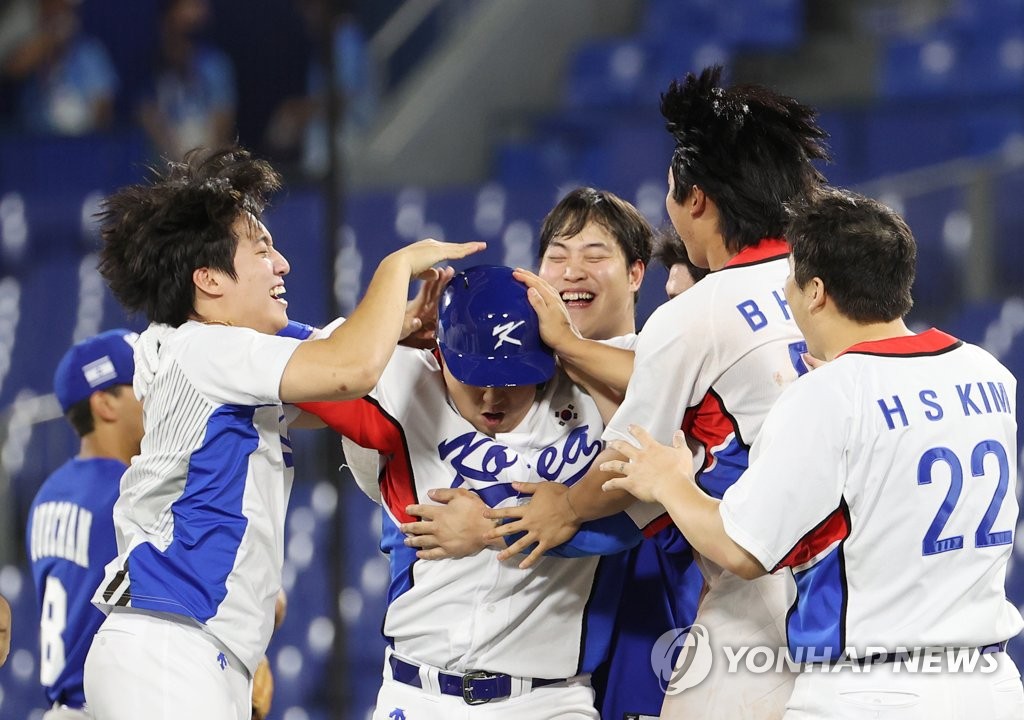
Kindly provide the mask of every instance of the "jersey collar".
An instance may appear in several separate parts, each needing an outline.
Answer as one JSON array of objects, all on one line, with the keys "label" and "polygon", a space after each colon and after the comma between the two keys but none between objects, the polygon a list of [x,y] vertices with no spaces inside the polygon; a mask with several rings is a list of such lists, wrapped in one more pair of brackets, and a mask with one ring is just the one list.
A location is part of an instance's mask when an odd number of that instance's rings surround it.
[{"label": "jersey collar", "polygon": [[764,238],[755,245],[744,248],[727,262],[722,269],[747,266],[766,262],[787,257],[790,251],[788,242],[780,238]]},{"label": "jersey collar", "polygon": [[836,357],[847,354],[859,354],[879,356],[894,356],[911,357],[942,354],[963,345],[962,341],[939,330],[933,328],[915,335],[902,336],[873,341],[858,343],[848,348]]}]

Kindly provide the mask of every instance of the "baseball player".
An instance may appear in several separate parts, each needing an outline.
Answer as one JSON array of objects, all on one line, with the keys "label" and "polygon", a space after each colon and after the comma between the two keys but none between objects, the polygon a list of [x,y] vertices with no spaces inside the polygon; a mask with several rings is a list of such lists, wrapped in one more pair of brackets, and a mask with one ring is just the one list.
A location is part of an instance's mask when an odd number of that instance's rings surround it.
[{"label": "baseball player", "polygon": [[[682,427],[691,439],[699,485],[708,495],[719,498],[746,468],[749,449],[767,412],[784,388],[805,370],[800,354],[806,349],[783,294],[789,246],[781,238],[785,220],[784,201],[795,200],[818,187],[822,178],[811,162],[826,156],[811,108],[759,86],[720,86],[720,68],[709,68],[672,85],[662,98],[662,112],[677,143],[669,169],[666,208],[694,264],[713,270],[701,283],[657,309],[640,333],[635,362],[624,401],[604,434],[606,441],[627,438],[629,424],[647,424],[656,438],[666,442]],[[698,558],[708,587],[695,620],[708,629],[715,653],[710,676],[700,685],[666,697],[661,717],[780,718],[794,679],[793,672],[728,673],[724,646],[780,645],[786,617],[795,590],[788,578],[767,576],[752,585],[704,558]],[[635,505],[627,493],[602,493],[600,487],[610,476],[596,466],[569,490],[549,483],[522,490],[535,491],[530,504],[488,511],[488,517],[510,520],[494,534],[526,532],[500,556],[508,558],[534,542],[538,544],[524,564],[571,535],[582,520],[626,509],[646,534],[672,523],[659,506]],[[581,362],[580,341],[569,336],[549,341],[561,356],[564,350]],[[610,447],[603,452],[601,462],[623,459]]]},{"label": "baseball player", "polygon": [[131,388],[134,371],[133,348],[138,334],[117,328],[91,337],[68,349],[55,371],[54,387],[60,406],[80,439],[79,454],[62,465],[43,483],[30,508],[26,542],[40,615],[40,682],[52,708],[43,716],[48,720],[86,718],[83,667],[94,636],[105,616],[90,601],[102,578],[105,564],[117,555],[112,511],[119,492],[121,476],[139,450],[143,431],[142,409]]},{"label": "baseball player", "polygon": [[[792,244],[792,271],[786,283],[786,298],[814,356],[829,362],[790,387],[770,411],[754,446],[750,467],[719,501],[700,492],[693,481],[692,460],[680,438],[672,449],[658,444],[640,427],[633,430],[641,449],[619,440],[613,443],[629,462],[606,462],[606,469],[623,476],[605,484],[662,503],[697,548],[720,565],[748,579],[787,568],[795,578],[798,594],[787,623],[789,652],[797,662],[813,663],[799,678],[785,718],[1020,718],[1024,712],[1024,689],[1004,644],[1024,627],[1019,611],[1005,598],[1004,585],[1017,517],[1016,379],[986,351],[933,329],[914,335],[902,320],[910,308],[916,249],[910,230],[898,215],[875,201],[850,193],[831,190],[799,209],[787,234]],[[936,672],[914,672],[899,661],[899,653],[929,651]]]},{"label": "baseball player", "polygon": [[[636,347],[635,299],[650,259],[653,230],[633,206],[609,192],[583,188],[568,193],[545,218],[540,233],[540,264],[537,274],[557,292],[581,337],[608,342],[631,350]],[[650,668],[651,649],[661,635],[675,628],[686,628],[692,624],[703,582],[691,550],[676,528],[669,526],[627,552],[625,587],[616,615],[613,639],[608,661],[598,668],[593,679],[602,719],[615,720],[659,715],[665,691]],[[628,380],[629,371],[615,386],[620,399]],[[631,372],[633,359],[629,357],[627,369]]]},{"label": "baseball player", "polygon": [[290,267],[259,218],[267,194],[278,187],[279,178],[269,165],[236,148],[205,155],[193,153],[150,184],[122,189],[104,201],[100,270],[118,299],[130,311],[144,311],[151,324],[136,343],[134,388],[143,405],[145,431],[140,452],[123,477],[114,512],[119,554],[108,566],[92,601],[109,613],[94,640],[85,664],[86,699],[98,720],[148,718],[245,719],[250,716],[250,682],[270,638],[283,558],[283,522],[293,474],[288,429],[299,413],[281,405],[302,400],[357,398],[373,387],[393,351],[403,325],[409,280],[442,260],[464,256],[483,247],[478,242],[459,245],[423,240],[383,259],[360,304],[344,324],[323,339],[305,341],[273,335],[287,325],[284,278]]},{"label": "baseball player", "polygon": [[[438,330],[439,352],[398,347],[376,388],[365,398],[350,402],[300,404],[335,430],[365,447],[379,450],[387,462],[380,482],[383,501],[382,549],[389,554],[391,577],[384,631],[389,644],[374,718],[404,717],[441,720],[453,718],[598,718],[588,675],[606,655],[621,585],[622,549],[640,540],[635,526],[623,517],[595,531],[588,530],[528,571],[495,562],[496,548],[491,546],[464,558],[422,562],[399,527],[416,519],[407,510],[434,489],[466,488],[492,507],[517,502],[511,481],[572,483],[585,472],[599,452],[602,421],[596,403],[555,368],[553,354],[540,342],[535,314],[509,268],[479,266],[455,275],[442,296]],[[604,560],[591,555],[615,550],[619,554]]]},{"label": "baseball player", "polygon": [[[516,276],[546,295],[556,321],[571,322],[583,336],[631,350],[635,343],[635,298],[650,256],[651,227],[633,206],[609,192],[584,187],[572,190],[545,216],[540,233],[540,276],[549,284],[540,283],[537,276],[517,270]],[[615,620],[615,627],[608,661],[597,668],[592,678],[602,718],[617,718],[658,715],[664,694],[656,675],[649,670],[651,649],[663,632],[691,625],[703,581],[688,545],[673,525],[627,552],[625,588]],[[473,521],[479,519],[480,501],[474,503],[456,489],[431,492],[430,498],[445,505],[419,504],[408,507],[409,513],[423,520],[400,526],[404,533],[418,535],[406,544],[422,549],[417,556],[425,560],[476,553],[484,547],[483,534],[491,527],[484,521],[481,530]],[[632,355],[629,351],[621,387],[604,389],[620,399],[632,367]],[[480,537],[475,545],[467,537]],[[593,378],[580,378],[587,384]]]}]

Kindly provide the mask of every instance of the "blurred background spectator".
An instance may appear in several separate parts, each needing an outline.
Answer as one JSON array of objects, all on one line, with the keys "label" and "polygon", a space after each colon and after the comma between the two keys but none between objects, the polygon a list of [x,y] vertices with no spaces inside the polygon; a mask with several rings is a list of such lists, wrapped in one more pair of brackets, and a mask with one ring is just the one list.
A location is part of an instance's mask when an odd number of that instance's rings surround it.
[{"label": "blurred background spectator", "polygon": [[[323,178],[327,172],[332,144],[329,137],[329,114],[337,119],[337,139],[343,153],[357,141],[358,137],[369,129],[376,107],[377,86],[369,55],[367,39],[356,17],[349,11],[334,13],[331,0],[295,0],[295,5],[301,14],[311,50],[304,95],[285,99],[278,107],[271,118],[266,133],[266,147],[275,159],[297,161],[308,178]],[[332,113],[329,104],[336,103]]]},{"label": "blurred background spectator", "polygon": [[109,129],[113,120],[114,97],[118,87],[117,73],[102,43],[82,31],[78,10],[79,0],[38,0],[38,2],[14,2],[6,9],[2,21],[5,37],[0,52],[3,74],[17,84],[20,126],[24,131],[60,135],[78,135]]},{"label": "blurred background spectator", "polygon": [[204,34],[210,19],[210,7],[207,0],[160,0],[159,29],[159,51],[153,85],[140,102],[139,117],[153,146],[160,154],[173,159],[181,159],[188,150],[197,147],[220,147],[230,143],[235,137],[236,89],[234,69],[226,54],[206,40]]}]

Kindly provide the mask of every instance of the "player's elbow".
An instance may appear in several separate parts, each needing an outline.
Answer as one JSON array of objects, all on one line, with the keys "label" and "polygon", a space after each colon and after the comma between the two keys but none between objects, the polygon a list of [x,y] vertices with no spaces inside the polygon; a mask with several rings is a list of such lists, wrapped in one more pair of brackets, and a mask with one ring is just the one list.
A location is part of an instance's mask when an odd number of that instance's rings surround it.
[{"label": "player's elbow", "polygon": [[726,569],[738,576],[746,580],[753,580],[758,578],[767,573],[763,566],[751,555],[738,546],[726,565]]}]

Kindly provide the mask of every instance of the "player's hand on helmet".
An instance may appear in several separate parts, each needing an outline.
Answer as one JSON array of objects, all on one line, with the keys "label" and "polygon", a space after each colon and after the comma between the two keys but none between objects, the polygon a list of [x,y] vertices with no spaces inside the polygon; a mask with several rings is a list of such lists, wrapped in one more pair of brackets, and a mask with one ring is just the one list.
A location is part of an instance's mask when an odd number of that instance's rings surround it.
[{"label": "player's hand on helmet", "polygon": [[490,532],[490,537],[499,538],[522,533],[522,537],[518,538],[498,555],[498,559],[504,561],[529,550],[527,557],[518,564],[521,569],[529,568],[542,558],[545,552],[571,539],[579,529],[581,522],[568,500],[568,487],[560,483],[542,482],[538,483],[513,483],[513,487],[521,494],[530,495],[530,501],[522,505],[490,509],[484,513],[488,519],[506,521]]},{"label": "player's hand on helmet", "polygon": [[459,259],[483,250],[487,245],[482,242],[452,243],[426,239],[406,246],[390,254],[385,260],[399,261],[407,264],[411,277],[429,277],[433,274],[423,275],[431,270],[433,265],[448,260]]},{"label": "player's hand on helmet", "polygon": [[268,659],[264,656],[260,662],[253,676],[251,710],[252,720],[264,720],[270,712],[274,688],[274,682]]},{"label": "player's hand on helmet", "polygon": [[11,631],[11,614],[10,607],[6,599],[0,594],[0,667],[5,663],[10,649]]},{"label": "player's hand on helmet", "polygon": [[666,494],[681,487],[682,482],[693,478],[693,456],[682,431],[676,431],[671,447],[658,442],[642,427],[631,425],[628,429],[640,446],[621,440],[610,441],[608,447],[624,456],[625,460],[613,460],[601,463],[600,470],[619,476],[605,482],[602,487],[605,491],[618,489],[627,491],[640,501],[666,504]]},{"label": "player's hand on helmet", "polygon": [[417,558],[429,560],[466,557],[477,554],[489,544],[496,543],[487,536],[494,527],[494,522],[485,518],[482,512],[488,507],[477,494],[462,488],[448,488],[428,491],[429,498],[440,504],[416,504],[407,506],[406,513],[421,518],[418,522],[404,523],[399,527],[407,535],[404,545],[417,548]]},{"label": "player's hand on helmet", "polygon": [[401,344],[411,347],[430,349],[436,346],[436,334],[439,300],[446,285],[454,275],[454,269],[450,267],[439,269],[432,268],[427,271],[416,295],[408,304],[403,324]]},{"label": "player's hand on helmet", "polygon": [[538,316],[541,338],[546,344],[557,352],[569,343],[579,340],[583,337],[573,324],[567,309],[558,291],[545,280],[534,273],[517,267],[513,273],[514,278],[527,285],[528,291],[528,300]]}]

